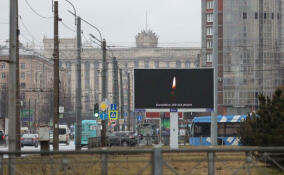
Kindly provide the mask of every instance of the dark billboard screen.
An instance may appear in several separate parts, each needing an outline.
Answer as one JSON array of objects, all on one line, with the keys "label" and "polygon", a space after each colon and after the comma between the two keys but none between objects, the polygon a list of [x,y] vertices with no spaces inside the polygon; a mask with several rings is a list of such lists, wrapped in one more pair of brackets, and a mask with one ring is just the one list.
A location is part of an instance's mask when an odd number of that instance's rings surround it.
[{"label": "dark billboard screen", "polygon": [[190,109],[197,109],[203,111],[212,111],[214,107],[213,88],[214,87],[213,80],[213,68],[205,68],[203,69],[134,69],[134,96],[135,110],[140,109]]}]

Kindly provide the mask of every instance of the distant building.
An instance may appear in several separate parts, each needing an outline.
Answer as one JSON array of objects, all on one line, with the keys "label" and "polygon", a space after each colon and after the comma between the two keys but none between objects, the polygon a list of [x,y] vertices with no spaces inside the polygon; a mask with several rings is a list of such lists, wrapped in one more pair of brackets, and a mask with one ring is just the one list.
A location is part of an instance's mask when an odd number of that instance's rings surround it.
[{"label": "distant building", "polygon": [[[53,62],[50,60],[45,58],[32,50],[22,48],[20,49],[19,66],[20,94],[21,108],[21,112],[22,126],[37,126],[41,123],[46,123],[53,119],[53,108],[52,106],[53,100],[52,96],[53,92]],[[9,63],[3,60],[9,60],[9,49],[1,47],[0,50],[0,117],[1,121],[8,117],[8,89]],[[60,91],[62,92],[60,97],[67,96],[69,94],[64,93],[66,88],[66,73],[63,69],[60,72]],[[67,107],[66,98],[60,100],[62,105]]]},{"label": "distant building", "polygon": [[[218,15],[218,28],[219,36],[218,49],[219,53],[218,58],[219,63],[218,76],[218,114],[244,114],[258,108],[258,101],[257,96],[260,94],[271,97],[276,88],[283,84],[283,53],[283,15],[284,0],[219,0]],[[202,66],[211,66],[213,57],[213,6],[213,0],[202,0]]]},{"label": "distant building", "polygon": [[[131,111],[133,108],[133,96],[132,92],[133,88],[133,68],[195,68],[200,66],[200,48],[182,47],[158,47],[158,37],[154,32],[147,30],[148,31],[143,31],[136,36],[136,47],[124,48],[108,48],[107,54],[108,68],[108,88],[107,92],[108,100],[112,103],[113,87],[112,61],[111,57],[114,56],[117,58],[119,66],[123,71],[123,82],[125,109],[127,109],[127,72],[130,72],[131,82]],[[102,55],[100,48],[83,47],[82,52],[82,92],[83,116],[87,118],[92,116],[93,103],[101,103],[101,77],[102,63],[101,65]],[[76,65],[76,39],[60,39],[60,65],[68,70],[68,89],[72,95],[72,99],[75,100]],[[52,58],[53,48],[53,39],[44,39],[44,55],[48,58]]]}]

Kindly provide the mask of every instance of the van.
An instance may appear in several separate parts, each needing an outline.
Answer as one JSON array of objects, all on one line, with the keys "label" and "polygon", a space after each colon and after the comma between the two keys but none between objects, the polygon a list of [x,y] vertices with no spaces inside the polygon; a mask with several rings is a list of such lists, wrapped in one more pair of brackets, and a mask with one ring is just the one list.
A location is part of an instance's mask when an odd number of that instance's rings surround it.
[{"label": "van", "polygon": [[[70,131],[67,125],[59,125],[59,143],[66,143],[64,144],[69,145],[69,137]],[[53,131],[50,131],[50,143],[53,143]]]},{"label": "van", "polygon": [[59,125],[59,143],[66,143],[64,144],[69,145],[69,137],[70,131],[67,125]]}]

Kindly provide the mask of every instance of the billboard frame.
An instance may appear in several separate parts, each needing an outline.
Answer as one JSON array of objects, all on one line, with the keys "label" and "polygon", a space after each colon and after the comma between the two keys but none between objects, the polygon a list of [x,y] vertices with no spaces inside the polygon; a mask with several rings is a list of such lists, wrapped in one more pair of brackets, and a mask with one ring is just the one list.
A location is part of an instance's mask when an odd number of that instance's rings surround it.
[{"label": "billboard frame", "polygon": [[[133,71],[133,91],[132,89],[133,97],[133,111],[136,112],[214,112],[215,101],[214,92],[214,79],[215,69],[212,67],[201,67],[197,68],[134,68]],[[213,71],[212,75],[213,85],[212,91],[213,99],[213,104],[212,108],[135,108],[135,70],[156,70],[154,69],[159,70],[157,69],[166,70],[197,70],[208,69]]]}]

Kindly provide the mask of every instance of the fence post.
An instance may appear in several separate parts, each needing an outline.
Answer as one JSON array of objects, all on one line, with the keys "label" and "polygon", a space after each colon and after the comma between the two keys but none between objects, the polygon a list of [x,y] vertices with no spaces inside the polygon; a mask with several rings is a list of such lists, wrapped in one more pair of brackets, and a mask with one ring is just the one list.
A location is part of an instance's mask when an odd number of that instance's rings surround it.
[{"label": "fence post", "polygon": [[215,174],[215,170],[214,157],[214,152],[210,151],[208,153],[208,175],[214,175]]},{"label": "fence post", "polygon": [[[102,153],[101,158],[102,162],[101,167],[102,171],[102,175],[107,175],[108,173],[108,156],[106,152],[104,153]],[[102,148],[102,151],[106,150],[106,148]]]},{"label": "fence post", "polygon": [[3,164],[3,154],[0,154],[0,175],[3,175],[4,170],[3,172],[4,169]]},{"label": "fence post", "polygon": [[153,149],[152,158],[152,175],[162,175],[163,173],[163,160],[161,152],[161,148],[162,147],[158,146]]}]

